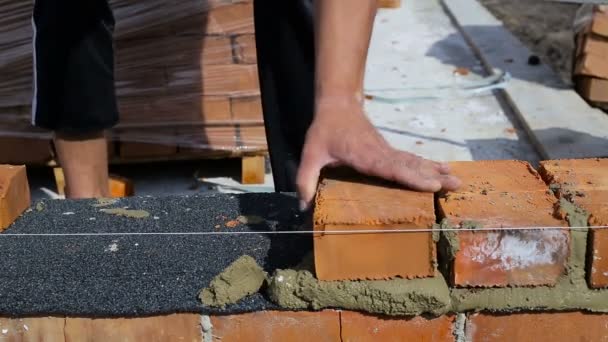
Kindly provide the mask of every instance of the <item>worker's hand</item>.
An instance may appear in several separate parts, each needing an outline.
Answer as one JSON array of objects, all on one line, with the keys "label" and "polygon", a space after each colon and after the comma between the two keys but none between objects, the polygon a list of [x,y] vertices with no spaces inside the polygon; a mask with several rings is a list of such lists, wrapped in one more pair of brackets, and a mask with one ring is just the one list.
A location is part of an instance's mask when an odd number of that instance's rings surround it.
[{"label": "worker's hand", "polygon": [[300,200],[300,206],[303,211],[309,207],[315,195],[321,169],[327,166],[334,166],[343,165],[351,167],[361,173],[397,182],[413,190],[429,192],[436,192],[442,189],[447,190],[455,190],[462,184],[456,177],[449,175],[449,165],[424,159],[407,152],[399,151],[391,147],[374,127],[364,113],[362,102],[355,100],[346,100],[339,98],[319,101],[316,107],[315,118],[307,134],[297,178],[297,184]]}]

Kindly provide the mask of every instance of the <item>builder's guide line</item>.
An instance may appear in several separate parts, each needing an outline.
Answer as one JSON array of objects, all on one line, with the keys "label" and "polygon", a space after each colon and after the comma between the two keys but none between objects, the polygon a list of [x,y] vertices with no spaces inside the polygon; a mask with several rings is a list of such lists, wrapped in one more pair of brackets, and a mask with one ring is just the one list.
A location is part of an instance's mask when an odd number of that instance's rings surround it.
[{"label": "builder's guide line", "polygon": [[474,228],[437,228],[423,229],[419,228],[405,229],[393,229],[375,230],[371,229],[359,230],[312,231],[307,230],[297,231],[229,231],[197,232],[119,232],[97,233],[0,233],[0,238],[5,237],[75,237],[80,236],[84,237],[105,236],[191,236],[220,235],[306,235],[314,234],[321,235],[349,235],[372,234],[416,233],[429,232],[448,232],[485,231],[521,231],[544,230],[577,230],[600,229],[608,229],[608,226],[561,227],[496,227],[490,228],[486,227]]}]

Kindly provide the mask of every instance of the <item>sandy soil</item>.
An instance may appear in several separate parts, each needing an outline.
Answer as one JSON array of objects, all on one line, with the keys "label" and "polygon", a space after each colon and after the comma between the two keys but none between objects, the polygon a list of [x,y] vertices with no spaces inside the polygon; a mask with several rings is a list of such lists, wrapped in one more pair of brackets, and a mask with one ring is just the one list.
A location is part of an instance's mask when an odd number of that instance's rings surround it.
[{"label": "sandy soil", "polygon": [[478,0],[484,5],[499,19],[525,44],[546,63],[559,73],[561,77],[567,84],[571,84],[571,72],[572,56],[574,48],[572,26],[579,4],[563,4],[551,2],[544,0]]}]

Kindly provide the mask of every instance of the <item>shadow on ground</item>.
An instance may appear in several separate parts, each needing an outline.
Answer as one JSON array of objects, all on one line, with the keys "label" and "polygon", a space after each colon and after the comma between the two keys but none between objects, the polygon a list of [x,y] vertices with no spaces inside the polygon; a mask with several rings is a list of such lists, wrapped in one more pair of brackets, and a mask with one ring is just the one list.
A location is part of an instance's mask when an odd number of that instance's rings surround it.
[{"label": "shadow on ground", "polygon": [[[541,159],[592,158],[603,158],[608,157],[608,139],[591,135],[587,133],[581,132],[567,128],[553,128],[538,130],[534,131],[534,136],[531,140],[524,131],[519,131],[515,132],[520,136],[517,140],[504,138],[486,139],[475,139],[460,141],[445,138],[426,135],[413,132],[386,127],[378,126],[379,130],[423,140],[428,141],[440,142],[459,147],[466,147],[471,153],[473,160],[483,160],[496,159],[496,152],[501,150],[506,159],[518,159],[519,151],[522,147],[522,144],[529,144],[521,139],[530,139]],[[545,151],[541,150],[535,140],[535,138],[547,142],[552,146],[552,156],[547,156]],[[537,162],[534,160],[528,160],[531,162]]]},{"label": "shadow on ground", "polygon": [[[501,56],[502,60],[496,65],[491,66],[507,72],[514,78],[558,89],[570,89],[552,68],[541,61],[538,64],[530,63],[530,58],[534,59],[535,54],[531,52],[524,55],[522,49],[509,49],[513,52],[507,55]],[[504,35],[504,28],[499,26],[466,26],[463,28],[468,34],[464,36],[466,41],[466,36],[476,37],[475,45],[468,44],[477,55],[480,49],[484,54],[491,53],[496,50],[501,50],[500,45],[511,46],[516,46],[517,39],[513,36],[507,41],[502,41],[496,38]],[[462,46],[454,42],[462,39],[463,35],[460,31],[448,35],[434,43],[426,53],[426,56],[435,58],[444,64],[453,66],[456,68],[463,66],[457,64],[457,60],[450,56],[455,56],[454,49],[462,49]],[[483,77],[489,76],[487,68],[470,70],[473,73]],[[479,43],[483,41],[491,41],[494,46],[485,46]]]},{"label": "shadow on ground", "polygon": [[[265,232],[280,231],[309,231],[313,229],[311,212],[301,213],[299,209],[299,202],[296,194],[290,193],[277,193],[272,195],[273,201],[267,201],[269,194],[242,194],[237,197],[239,202],[239,214],[248,221],[247,226],[253,231]],[[266,234],[270,242],[270,246],[263,266],[268,273],[278,269],[293,268],[301,262],[312,250],[312,240],[310,234]]]}]

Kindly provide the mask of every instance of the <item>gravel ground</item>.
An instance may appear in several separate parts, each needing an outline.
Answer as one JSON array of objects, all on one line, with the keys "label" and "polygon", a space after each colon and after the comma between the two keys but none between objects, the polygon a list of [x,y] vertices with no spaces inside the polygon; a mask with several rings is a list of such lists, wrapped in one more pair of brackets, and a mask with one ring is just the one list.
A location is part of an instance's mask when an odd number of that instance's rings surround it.
[{"label": "gravel ground", "polygon": [[556,3],[545,0],[478,0],[488,9],[510,30],[525,44],[546,63],[559,73],[564,82],[571,84],[571,74],[572,56],[574,48],[572,25],[579,5],[575,4]]}]

